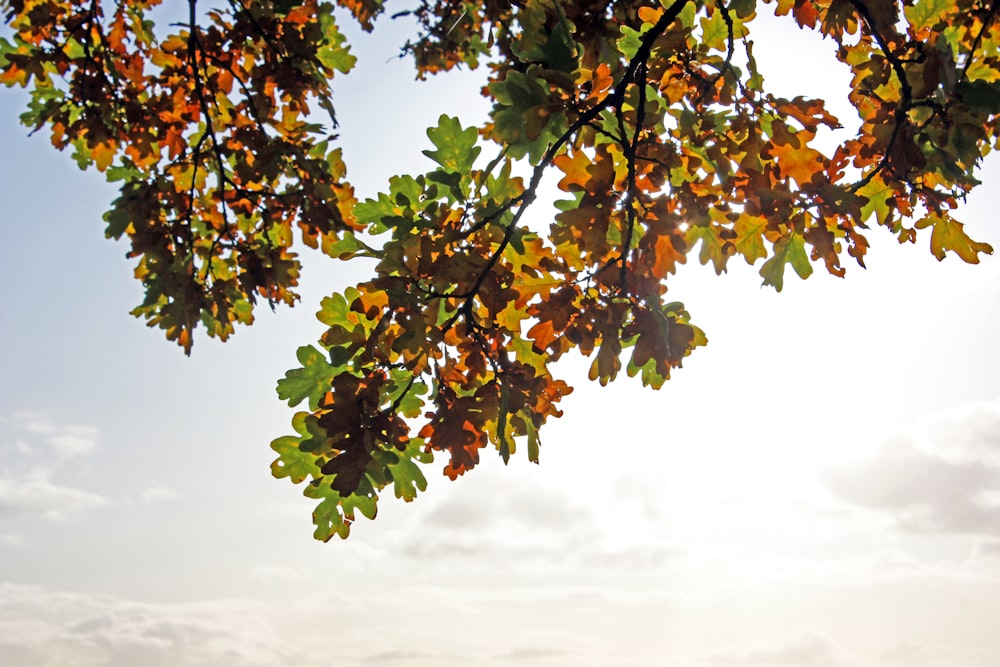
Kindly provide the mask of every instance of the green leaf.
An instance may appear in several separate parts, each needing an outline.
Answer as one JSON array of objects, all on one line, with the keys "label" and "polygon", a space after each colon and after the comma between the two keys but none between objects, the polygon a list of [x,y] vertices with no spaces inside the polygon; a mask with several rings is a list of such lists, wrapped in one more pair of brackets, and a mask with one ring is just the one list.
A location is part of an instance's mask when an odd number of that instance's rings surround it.
[{"label": "green leaf", "polygon": [[874,213],[877,222],[881,225],[886,225],[890,223],[894,209],[889,206],[889,201],[894,193],[893,188],[885,182],[880,174],[876,174],[872,179],[857,191],[858,195],[865,198],[867,202],[862,206],[861,221],[866,223]]},{"label": "green leaf", "polygon": [[716,9],[710,17],[702,17],[700,21],[702,29],[702,41],[708,48],[720,51],[726,51],[729,29],[724,19],[722,11]]},{"label": "green leaf", "polygon": [[319,400],[329,390],[334,377],[341,370],[328,363],[324,354],[311,345],[299,347],[297,357],[303,368],[288,371],[284,379],[277,381],[277,393],[282,400],[287,400],[290,406],[295,406],[303,400],[308,397],[310,409],[314,411],[318,409]]},{"label": "green leaf", "polygon": [[915,31],[919,31],[925,28],[934,28],[940,21],[941,17],[953,7],[954,0],[918,0],[911,4],[907,3],[903,9],[905,17]]},{"label": "green leaf", "polygon": [[[522,33],[512,47],[513,52],[522,62],[539,63],[547,68],[567,73],[575,72],[578,64],[578,51],[576,43],[573,39],[573,27],[566,18],[560,3],[542,0],[530,0],[522,10],[519,15]],[[548,19],[547,10],[552,10],[556,15],[554,26]]]},{"label": "green leaf", "polygon": [[3,37],[0,37],[0,63],[5,65],[9,55],[15,54],[19,51],[16,45]]},{"label": "green leaf", "polygon": [[427,481],[421,470],[411,458],[401,457],[397,463],[388,466],[393,482],[395,496],[409,502],[415,499],[418,492],[426,491]]},{"label": "green leaf", "polygon": [[401,210],[387,194],[380,193],[377,199],[368,199],[355,205],[354,214],[359,222],[370,226],[369,231],[373,234],[379,234],[407,222]]},{"label": "green leaf", "polygon": [[272,441],[271,448],[280,455],[271,465],[272,475],[276,478],[289,477],[293,483],[298,484],[308,477],[317,478],[321,477],[321,472],[316,462],[317,458],[314,454],[302,451],[299,445],[303,436],[309,435],[306,420],[310,413],[298,412],[293,417],[292,426],[301,435],[297,436],[283,436]]},{"label": "green leaf", "polygon": [[54,113],[66,102],[64,93],[53,85],[36,82],[35,87],[31,92],[31,99],[28,105],[28,109],[20,117],[21,123],[26,126],[36,128],[42,127]]},{"label": "green leaf", "polygon": [[[322,323],[328,326],[338,325],[343,326],[348,322],[349,304],[348,299],[343,295],[339,293],[335,293],[322,299],[320,310],[316,314],[317,319]],[[350,297],[356,298],[356,293]]]},{"label": "green leaf", "polygon": [[127,230],[132,221],[132,217],[127,209],[116,206],[104,214],[103,218],[107,225],[105,232],[107,238],[119,239]]},{"label": "green leaf", "polygon": [[812,267],[805,249],[803,237],[793,233],[788,237],[779,239],[774,245],[774,255],[765,262],[759,273],[764,279],[763,284],[772,286],[778,291],[782,291],[785,265],[790,264],[799,276],[805,280],[812,272]]},{"label": "green leaf", "polygon": [[514,158],[521,158],[528,154],[531,164],[538,164],[549,146],[564,130],[567,123],[565,113],[560,111],[552,113],[550,107],[552,102],[547,84],[537,76],[540,72],[537,67],[529,68],[528,76],[516,71],[507,72],[505,80],[488,84],[489,93],[497,100],[492,113],[494,122],[493,138],[508,147],[508,154]]},{"label": "green leaf", "polygon": [[468,174],[481,150],[477,145],[478,132],[475,127],[463,129],[458,118],[454,118],[443,114],[439,118],[437,127],[428,129],[427,134],[437,150],[423,150],[423,154],[430,158],[443,167],[447,171],[460,174]]},{"label": "green leaf", "polygon": [[325,38],[323,44],[317,51],[317,57],[325,67],[346,74],[354,67],[357,59],[349,51],[345,36],[340,32],[332,13],[334,6],[330,3],[320,3],[320,24],[322,32]]},{"label": "green leaf", "polygon": [[736,16],[741,19],[746,19],[756,12],[756,0],[730,0],[729,5],[730,10],[735,12]]},{"label": "green leaf", "polygon": [[410,418],[414,418],[419,417],[423,410],[425,402],[420,396],[427,393],[428,389],[427,385],[422,382],[414,382],[407,392],[400,401],[398,407],[398,412],[405,417]]},{"label": "green leaf", "polygon": [[617,40],[617,46],[619,51],[624,55],[626,59],[630,60],[634,58],[641,46],[642,38],[642,33],[627,26],[623,25],[621,29],[622,37]]},{"label": "green leaf", "polygon": [[134,167],[125,165],[117,165],[109,168],[105,175],[108,182],[127,181],[131,181],[141,178],[141,172]]},{"label": "green leaf", "polygon": [[725,272],[728,259],[734,247],[731,243],[727,243],[719,236],[717,228],[706,225],[692,225],[685,233],[686,241],[692,249],[698,241],[702,242],[699,254],[699,260],[702,265],[712,263],[716,273],[720,275]]},{"label": "green leaf", "polygon": [[366,250],[365,245],[358,240],[352,231],[346,231],[334,243],[324,243],[323,250],[328,256],[343,260],[350,259],[358,255],[360,251]]},{"label": "green leaf", "polygon": [[377,494],[353,494],[344,498],[329,486],[329,482],[324,478],[310,483],[303,492],[306,497],[322,500],[313,511],[313,521],[316,527],[314,538],[327,542],[335,535],[345,540],[349,535],[351,526],[356,519],[355,511],[359,511],[369,519],[375,518],[377,511]]},{"label": "green leaf", "polygon": [[524,420],[528,441],[528,451],[527,453],[529,461],[538,464],[539,460],[540,440],[537,429],[531,418]]},{"label": "green leaf", "polygon": [[507,159],[503,163],[497,175],[489,174],[486,180],[486,194],[493,202],[504,203],[522,194],[524,187],[523,183],[520,178],[511,177],[511,160]]}]

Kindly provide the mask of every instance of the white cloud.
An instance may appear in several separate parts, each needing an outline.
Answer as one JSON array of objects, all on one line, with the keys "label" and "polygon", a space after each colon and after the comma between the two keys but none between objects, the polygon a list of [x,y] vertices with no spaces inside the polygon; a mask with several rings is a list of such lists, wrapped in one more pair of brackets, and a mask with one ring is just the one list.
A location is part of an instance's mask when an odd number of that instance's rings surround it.
[{"label": "white cloud", "polygon": [[265,564],[253,567],[249,573],[250,578],[255,580],[267,582],[272,582],[280,584],[290,584],[298,582],[304,578],[304,574],[300,569],[292,567],[286,566]]},{"label": "white cloud", "polygon": [[924,440],[928,449],[949,461],[958,462],[981,461],[993,466],[1000,466],[1000,398],[989,402],[976,402],[936,415],[926,426],[926,434]]},{"label": "white cloud", "polygon": [[906,642],[894,645],[884,650],[879,654],[879,667],[953,667],[957,665],[972,667],[995,667],[1000,659],[1000,655],[995,652],[976,650],[961,646],[943,646],[919,644]]},{"label": "white cloud", "polygon": [[452,661],[442,656],[433,656],[427,653],[417,651],[395,650],[389,650],[370,654],[363,657],[362,662],[366,664],[378,665],[411,663],[415,661],[427,661],[440,662],[444,660]]},{"label": "white cloud", "polygon": [[939,650],[907,643],[903,643],[887,648],[880,653],[880,663],[886,667],[918,667],[943,666],[947,660],[954,657],[943,653]]},{"label": "white cloud", "polygon": [[524,647],[522,648],[515,648],[502,654],[495,656],[496,660],[516,663],[526,661],[530,661],[559,658],[569,655],[566,651],[545,648],[531,647]]},{"label": "white cloud", "polygon": [[[91,426],[68,424],[57,424],[40,412],[18,412],[3,420],[9,430],[27,434],[30,441],[46,443],[53,453],[62,458],[72,458],[91,454],[97,447],[99,433],[97,429]],[[24,440],[17,439],[17,442],[24,451]],[[37,453],[42,453],[37,446],[31,449]]]},{"label": "white cloud", "polygon": [[167,501],[177,499],[181,497],[179,492],[172,488],[162,485],[153,485],[143,490],[141,494],[142,500],[147,503],[161,501]]},{"label": "white cloud", "polygon": [[226,600],[181,604],[155,604],[132,601],[114,597],[56,592],[33,586],[0,584],[0,664],[45,667],[70,664],[85,667],[174,667],[178,665],[197,667],[275,667],[302,662],[303,656],[297,648],[279,638],[265,617],[270,610],[258,603],[246,600]]},{"label": "white cloud", "polygon": [[915,532],[981,534],[1000,534],[1000,401],[987,404],[975,404],[934,418],[910,434],[898,436],[885,442],[868,458],[828,469],[822,474],[827,486],[841,501],[889,515],[903,529]]},{"label": "white cloud", "polygon": [[81,512],[105,506],[109,503],[103,495],[74,486],[72,482],[79,469],[75,460],[93,453],[97,447],[98,430],[87,426],[57,424],[38,413],[20,412],[1,420],[0,447],[7,450],[2,458],[4,467],[0,468],[0,517],[39,515],[49,519],[60,520]]},{"label": "white cloud", "polygon": [[108,502],[104,497],[92,492],[56,483],[48,477],[48,472],[40,470],[32,470],[20,477],[9,473],[0,474],[0,516],[39,515],[52,520],[62,520],[75,513],[106,506]]},{"label": "white cloud", "polygon": [[24,545],[24,540],[20,535],[9,533],[0,534],[0,545],[11,547],[19,547]]},{"label": "white cloud", "polygon": [[805,632],[776,645],[756,647],[739,652],[717,654],[711,662],[715,664],[738,665],[769,667],[830,667],[845,664],[846,658],[843,651],[827,637],[813,632]]},{"label": "white cloud", "polygon": [[575,503],[558,490],[544,487],[532,480],[484,469],[478,474],[474,484],[461,484],[448,488],[437,488],[438,494],[425,497],[417,520],[405,536],[400,535],[400,549],[409,557],[434,560],[443,556],[510,560],[521,563],[551,560],[552,554],[571,555],[580,547],[593,541],[590,528],[593,524],[593,516],[587,507]]},{"label": "white cloud", "polygon": [[994,540],[990,540],[982,543],[978,545],[978,551],[980,553],[993,558],[1000,558],[1000,541]]},{"label": "white cloud", "polygon": [[633,504],[617,508],[622,516],[604,520],[605,508],[585,495],[573,496],[566,487],[546,483],[547,476],[532,477],[529,472],[487,468],[473,472],[475,479],[448,486],[440,485],[406,510],[416,515],[387,538],[389,551],[427,563],[454,562],[532,571],[567,567],[635,572],[661,569],[689,556],[689,547],[662,535],[657,527],[663,520]]},{"label": "white cloud", "polygon": [[68,458],[86,455],[91,453],[96,449],[98,433],[96,429],[85,427],[72,427],[68,427],[62,432],[53,435],[48,438],[48,442],[57,455]]}]

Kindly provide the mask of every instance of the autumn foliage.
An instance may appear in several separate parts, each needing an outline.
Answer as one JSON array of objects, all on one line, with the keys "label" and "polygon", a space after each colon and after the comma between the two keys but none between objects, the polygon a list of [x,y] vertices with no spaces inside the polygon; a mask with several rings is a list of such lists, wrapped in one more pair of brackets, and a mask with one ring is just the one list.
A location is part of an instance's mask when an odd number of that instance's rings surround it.
[{"label": "autumn foliage", "polygon": [[[29,88],[32,100],[22,119],[32,129],[48,128],[53,144],[122,185],[105,218],[109,238],[127,238],[146,297],[134,311],[190,352],[195,328],[224,339],[253,319],[257,304],[294,304],[300,269],[294,246],[302,243],[340,261],[362,256],[376,261],[372,279],[323,299],[317,317],[327,328],[318,343],[297,350],[300,365],[277,383],[281,399],[308,407],[293,416],[294,435],[275,439],[274,475],[300,483],[319,504],[314,514],[317,538],[346,537],[358,512],[374,518],[378,493],[389,485],[406,501],[427,487],[421,465],[440,453],[452,479],[474,467],[487,447],[508,458],[520,442],[533,462],[539,458],[539,430],[571,388],[551,373],[552,363],[574,348],[593,359],[589,376],[605,385],[623,371],[658,389],[705,338],[682,304],[667,297],[670,276],[692,255],[721,274],[734,256],[759,267],[764,283],[781,290],[788,265],[803,279],[818,265],[841,277],[850,259],[863,266],[869,228],[884,227],[902,242],[925,238],[939,260],[949,251],[972,263],[993,249],[968,237],[952,213],[977,182],[975,169],[997,142],[1000,107],[1000,26],[997,0],[681,0],[600,2],[420,0],[397,12],[414,20],[417,32],[402,48],[422,78],[459,67],[487,67],[492,112],[478,128],[444,115],[428,132],[427,173],[395,176],[378,197],[357,201],[335,141],[331,80],[356,62],[336,23],[353,19],[370,31],[384,8],[381,0],[229,2],[216,7],[150,1],[2,0],[8,35],[0,41],[0,82]],[[789,30],[818,30],[853,77],[850,99],[861,121],[857,133],[828,150],[817,138],[841,125],[821,100],[771,95],[753,57],[754,19],[760,11],[782,16]],[[544,174],[552,171],[564,196],[547,231],[524,222]],[[184,18],[154,25],[157,13],[180,8]]]}]

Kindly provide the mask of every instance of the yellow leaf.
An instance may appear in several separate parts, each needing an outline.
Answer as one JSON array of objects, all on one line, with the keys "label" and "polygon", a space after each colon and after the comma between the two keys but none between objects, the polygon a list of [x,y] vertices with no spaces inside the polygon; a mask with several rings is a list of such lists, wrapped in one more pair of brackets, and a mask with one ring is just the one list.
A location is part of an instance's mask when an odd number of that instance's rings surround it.
[{"label": "yellow leaf", "polygon": [[930,213],[915,225],[919,229],[931,227],[931,252],[939,260],[943,260],[948,250],[952,251],[959,255],[966,262],[972,264],[978,264],[980,260],[978,255],[981,253],[991,255],[994,249],[989,244],[974,241],[965,233],[963,225],[946,214]]}]

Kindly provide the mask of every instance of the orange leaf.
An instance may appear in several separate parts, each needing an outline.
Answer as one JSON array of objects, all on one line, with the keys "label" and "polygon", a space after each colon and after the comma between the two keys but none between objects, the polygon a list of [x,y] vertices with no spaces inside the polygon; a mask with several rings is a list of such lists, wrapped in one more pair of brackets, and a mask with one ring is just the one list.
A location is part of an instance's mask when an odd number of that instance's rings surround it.
[{"label": "orange leaf", "polygon": [[792,143],[778,145],[772,145],[768,151],[777,159],[782,175],[793,178],[800,186],[810,183],[816,175],[826,171],[828,160],[821,153],[807,146],[796,149]]}]

